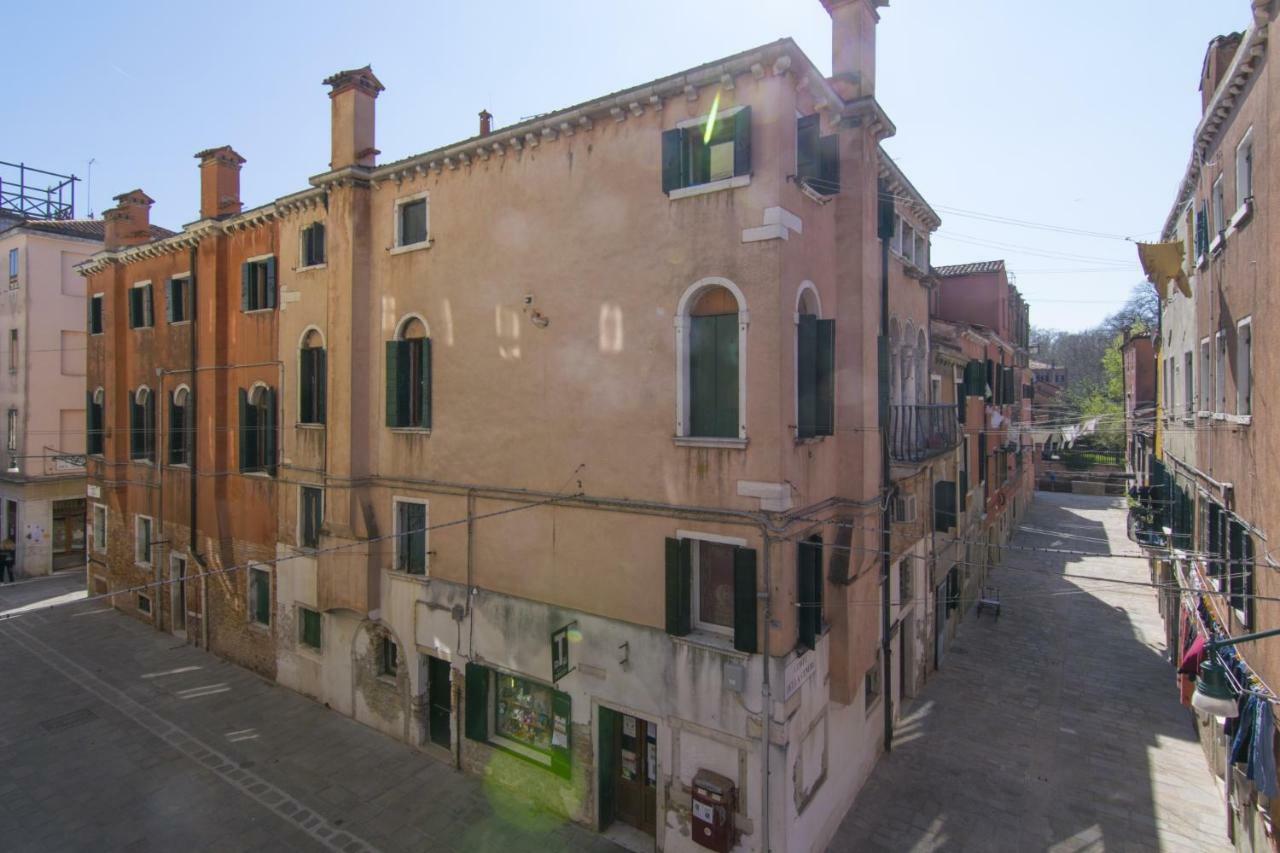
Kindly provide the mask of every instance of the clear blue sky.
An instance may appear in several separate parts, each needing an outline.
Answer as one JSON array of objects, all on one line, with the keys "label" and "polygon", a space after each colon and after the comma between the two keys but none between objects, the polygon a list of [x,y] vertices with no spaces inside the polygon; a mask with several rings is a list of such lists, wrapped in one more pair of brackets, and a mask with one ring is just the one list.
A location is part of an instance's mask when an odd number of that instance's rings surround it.
[{"label": "clear blue sky", "polygon": [[[328,168],[328,102],[320,81],[335,70],[371,63],[387,89],[378,102],[378,142],[383,162],[471,136],[481,107],[493,111],[498,125],[586,100],[789,35],[827,72],[830,64],[830,21],[818,0],[648,0],[643,4],[558,0],[552,3],[308,2],[138,3],[21,3],[6,11],[8,91],[0,158],[83,175],[92,156],[92,206],[99,216],[113,195],[139,186],[156,199],[152,221],[174,228],[197,217],[196,150],[231,143],[246,159],[241,192],[250,207],[306,186],[305,179]],[[936,264],[1005,257],[1031,303],[1033,324],[1074,330],[1092,325],[1120,304],[1140,275],[1130,243],[996,223],[961,214],[970,211],[1109,234],[1154,237],[1163,222],[1190,153],[1190,136],[1199,117],[1198,74],[1209,38],[1248,25],[1247,0],[1079,0],[1075,2],[896,0],[881,13],[877,94],[899,131],[885,146],[943,218],[933,257]]]}]

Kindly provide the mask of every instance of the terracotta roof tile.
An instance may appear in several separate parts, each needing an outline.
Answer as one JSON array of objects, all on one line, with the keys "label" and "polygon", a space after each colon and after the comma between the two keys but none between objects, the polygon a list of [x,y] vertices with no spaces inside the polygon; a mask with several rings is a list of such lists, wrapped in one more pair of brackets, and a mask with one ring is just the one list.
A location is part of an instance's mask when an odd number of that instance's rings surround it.
[{"label": "terracotta roof tile", "polygon": [[1001,272],[1005,270],[1005,260],[993,260],[946,266],[933,266],[933,272],[940,277],[954,277],[982,273],[988,273]]}]

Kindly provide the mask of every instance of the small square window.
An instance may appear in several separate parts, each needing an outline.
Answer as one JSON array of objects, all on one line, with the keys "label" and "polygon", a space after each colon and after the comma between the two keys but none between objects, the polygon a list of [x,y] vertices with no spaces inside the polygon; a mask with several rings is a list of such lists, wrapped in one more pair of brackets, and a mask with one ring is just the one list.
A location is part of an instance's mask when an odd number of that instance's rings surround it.
[{"label": "small square window", "polygon": [[170,279],[168,285],[168,291],[166,303],[167,321],[172,324],[186,322],[191,319],[191,310],[190,303],[191,291],[190,278],[185,276]]},{"label": "small square window", "polygon": [[131,329],[148,328],[154,326],[153,308],[152,285],[148,282],[133,285],[129,291],[129,325]]},{"label": "small square window", "polygon": [[321,613],[304,607],[298,607],[299,619],[299,639],[303,645],[316,650],[322,649],[322,630]]},{"label": "small square window", "polygon": [[146,614],[150,614],[152,610],[151,605],[151,601],[149,597],[145,595],[139,594],[137,600],[137,606],[139,611]]},{"label": "small square window", "polygon": [[398,647],[395,641],[388,636],[384,636],[381,641],[381,647],[379,665],[379,671],[382,676],[396,677],[398,670]]},{"label": "small square window", "polygon": [[135,522],[135,562],[139,564],[150,565],[152,560],[152,519],[145,516],[137,516]]},{"label": "small square window", "polygon": [[407,246],[426,242],[428,237],[427,198],[418,198],[398,203],[397,218],[398,246]]},{"label": "small square window", "polygon": [[270,625],[271,620],[270,573],[264,569],[253,568],[249,569],[249,617],[253,623],[264,626]]},{"label": "small square window", "polygon": [[104,317],[103,313],[104,303],[104,298],[103,294],[95,294],[90,298],[89,311],[89,333],[93,335],[103,334],[104,329]]},{"label": "small square window", "polygon": [[326,263],[325,226],[322,222],[316,222],[301,230],[301,266],[305,268],[320,265]]}]

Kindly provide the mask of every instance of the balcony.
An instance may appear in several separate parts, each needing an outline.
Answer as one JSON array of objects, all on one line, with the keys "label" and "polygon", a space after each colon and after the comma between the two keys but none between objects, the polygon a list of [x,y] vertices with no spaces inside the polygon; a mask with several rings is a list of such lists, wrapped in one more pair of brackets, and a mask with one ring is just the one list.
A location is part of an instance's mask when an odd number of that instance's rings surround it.
[{"label": "balcony", "polygon": [[957,446],[959,439],[956,405],[946,404],[930,405],[896,405],[891,407],[890,418],[890,455],[894,462],[919,462],[943,453]]}]

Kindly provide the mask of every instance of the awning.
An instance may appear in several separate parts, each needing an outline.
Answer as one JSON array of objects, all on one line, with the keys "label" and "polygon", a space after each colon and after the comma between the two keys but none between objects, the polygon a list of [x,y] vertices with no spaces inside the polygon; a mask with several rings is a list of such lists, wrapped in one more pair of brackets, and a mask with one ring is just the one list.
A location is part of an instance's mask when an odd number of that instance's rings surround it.
[{"label": "awning", "polygon": [[1149,279],[1156,287],[1162,299],[1169,298],[1168,284],[1173,281],[1187,299],[1192,296],[1189,280],[1183,268],[1184,248],[1182,241],[1172,241],[1159,243],[1137,243],[1138,252],[1143,269]]}]

